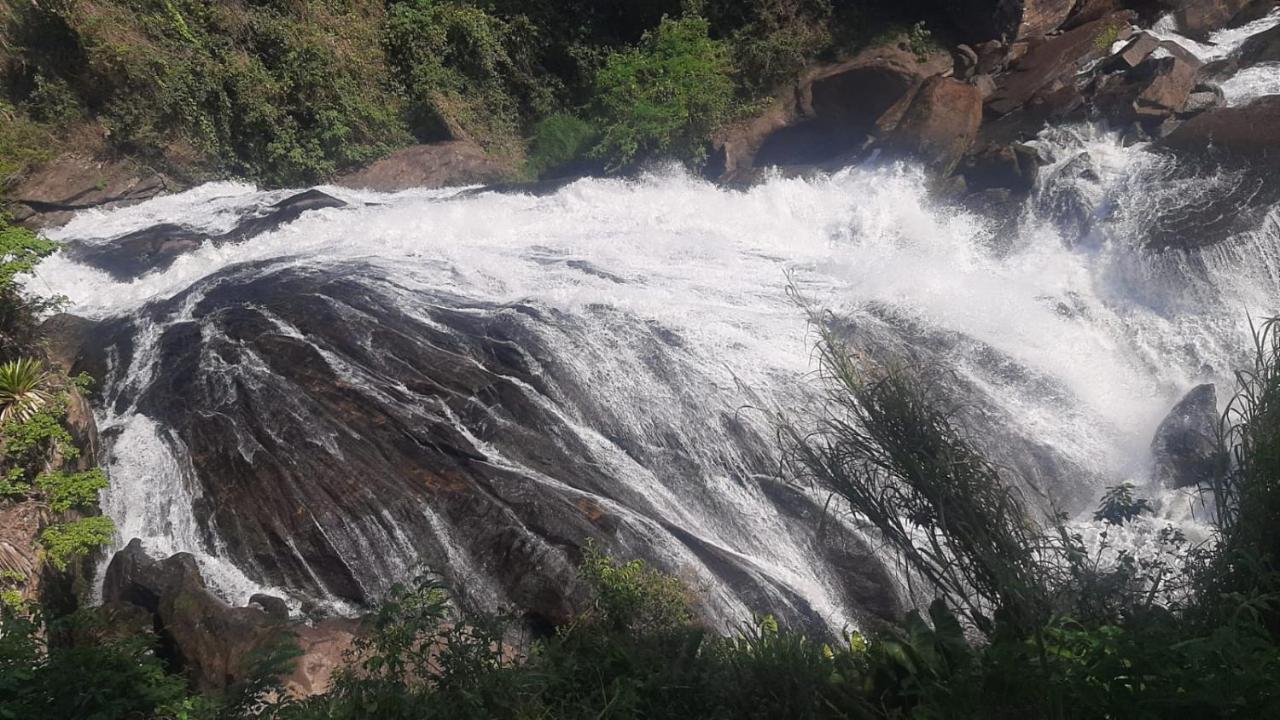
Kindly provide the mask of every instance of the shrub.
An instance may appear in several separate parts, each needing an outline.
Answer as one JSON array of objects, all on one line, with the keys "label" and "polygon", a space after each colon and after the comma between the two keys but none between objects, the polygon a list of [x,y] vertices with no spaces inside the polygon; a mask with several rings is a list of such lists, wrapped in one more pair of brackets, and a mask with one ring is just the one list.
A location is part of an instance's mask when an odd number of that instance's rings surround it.
[{"label": "shrub", "polygon": [[695,167],[705,163],[710,134],[729,118],[733,105],[734,88],[727,45],[709,38],[707,21],[695,16],[678,19],[664,18],[657,29],[646,34],[640,46],[611,54],[596,79],[596,103],[602,135],[594,154],[606,161],[611,169],[619,169],[646,158],[665,157],[684,159]]},{"label": "shrub", "polygon": [[1100,507],[1094,514],[1095,520],[1114,525],[1122,525],[1145,513],[1150,513],[1153,509],[1148,500],[1134,497],[1132,484],[1126,482],[1119,485],[1107,488],[1101,500]]},{"label": "shrub", "polygon": [[51,390],[52,375],[45,369],[40,361],[29,358],[20,359],[0,364],[0,423],[5,423],[12,419],[18,422],[27,422],[53,401],[53,394]]},{"label": "shrub", "polygon": [[539,122],[534,131],[526,161],[526,174],[536,178],[586,157],[598,137],[597,131],[590,123],[565,113],[556,113]]},{"label": "shrub", "polygon": [[111,542],[115,531],[114,523],[108,518],[97,516],[79,519],[73,522],[51,525],[40,534],[40,543],[49,562],[58,570],[65,570],[72,561],[89,555]]},{"label": "shrub", "polygon": [[469,138],[500,152],[515,153],[525,113],[544,113],[553,105],[554,84],[534,78],[529,46],[535,30],[522,23],[517,26],[497,18],[476,7],[447,0],[415,0],[391,5],[382,40],[394,79],[408,97],[411,130],[421,139],[429,140]]},{"label": "shrub", "polygon": [[[33,167],[49,160],[52,156],[53,143],[51,134],[42,126],[0,102],[0,189]],[[0,233],[6,225],[0,220]]]},{"label": "shrub", "polygon": [[655,570],[639,559],[622,563],[598,550],[594,545],[588,545],[579,573],[592,589],[594,601],[588,618],[605,624],[615,631],[642,634],[677,629],[689,625],[692,620],[687,589],[675,578]]},{"label": "shrub", "polygon": [[107,488],[109,483],[105,474],[99,467],[87,471],[74,473],[60,471],[44,474],[37,478],[36,485],[44,494],[51,509],[57,513],[75,509],[84,510],[96,508],[99,492]]}]

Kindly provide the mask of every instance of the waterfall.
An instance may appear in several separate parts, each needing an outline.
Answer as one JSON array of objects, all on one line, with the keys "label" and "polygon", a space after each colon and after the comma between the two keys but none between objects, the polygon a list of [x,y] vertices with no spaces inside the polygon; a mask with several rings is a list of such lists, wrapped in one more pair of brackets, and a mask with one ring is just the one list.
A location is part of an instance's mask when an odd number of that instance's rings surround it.
[{"label": "waterfall", "polygon": [[[1239,176],[1223,169],[1197,170],[1102,127],[1080,125],[1048,129],[1035,144],[1046,161],[1040,184],[1019,218],[989,218],[929,194],[924,173],[906,164],[859,167],[804,178],[773,176],[746,190],[725,189],[667,167],[630,179],[582,179],[545,194],[458,189],[387,194],[320,187],[343,202],[234,242],[198,242],[168,265],[136,277],[116,275],[72,252],[41,264],[29,291],[66,296],[74,313],[100,321],[90,341],[101,383],[98,416],[111,483],[102,505],[120,528],[119,543],[139,536],[153,553],[193,552],[215,589],[237,604],[263,589],[344,613],[371,601],[424,564],[441,573],[478,609],[521,606],[550,617],[564,608],[547,587],[573,584],[569,548],[595,537],[623,556],[642,556],[687,580],[726,627],[766,608],[826,629],[894,610],[893,572],[877,560],[873,538],[829,507],[822,489],[795,487],[777,473],[779,454],[768,410],[802,411],[813,401],[814,337],[787,287],[881,341],[915,344],[952,369],[1002,431],[996,451],[1033,456],[1049,491],[1083,514],[1107,484],[1146,482],[1151,434],[1167,410],[1195,383],[1214,382],[1227,389],[1248,348],[1249,318],[1278,311],[1280,231],[1274,209],[1248,231],[1189,253],[1148,248],[1154,229],[1191,208],[1249,198]],[[124,209],[84,211],[52,238],[95,249],[166,223],[212,239],[295,193],[214,183]],[[1239,76],[1227,84],[1230,101],[1264,90]]]}]

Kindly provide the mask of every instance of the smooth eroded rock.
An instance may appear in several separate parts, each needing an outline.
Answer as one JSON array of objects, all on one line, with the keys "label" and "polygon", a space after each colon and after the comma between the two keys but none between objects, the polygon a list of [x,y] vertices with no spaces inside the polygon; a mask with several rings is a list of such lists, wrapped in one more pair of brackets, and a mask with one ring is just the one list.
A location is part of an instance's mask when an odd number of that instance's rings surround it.
[{"label": "smooth eroded rock", "polygon": [[349,188],[391,192],[414,188],[434,188],[494,183],[509,179],[515,175],[515,169],[507,162],[494,158],[476,143],[464,139],[444,142],[411,146],[394,152],[362,169],[338,178],[334,184]]},{"label": "smooth eroded rock", "polygon": [[1182,124],[1161,142],[1164,146],[1192,153],[1234,156],[1255,163],[1280,161],[1280,96],[1264,96],[1242,106],[1217,107],[1196,115]]},{"label": "smooth eroded rock", "polygon": [[1152,441],[1151,448],[1154,462],[1153,479],[1167,487],[1188,487],[1212,479],[1222,466],[1222,458],[1217,439],[1218,410],[1215,385],[1208,383],[1194,388],[1178,402],[1158,427]]},{"label": "smooth eroded rock", "polygon": [[890,133],[884,145],[887,151],[916,159],[943,176],[949,174],[972,146],[982,121],[982,93],[976,86],[953,78],[935,77],[926,81],[917,93],[902,118]]}]

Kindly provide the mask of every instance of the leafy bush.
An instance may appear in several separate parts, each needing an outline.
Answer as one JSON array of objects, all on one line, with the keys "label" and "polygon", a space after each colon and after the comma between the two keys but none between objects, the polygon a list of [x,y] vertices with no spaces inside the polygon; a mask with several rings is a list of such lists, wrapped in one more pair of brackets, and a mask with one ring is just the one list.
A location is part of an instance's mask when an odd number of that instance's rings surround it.
[{"label": "leafy bush", "polygon": [[1108,488],[1102,498],[1099,509],[1094,514],[1095,520],[1114,525],[1121,525],[1143,514],[1152,512],[1153,508],[1148,500],[1134,497],[1132,484],[1127,482]]},{"label": "leafy bush", "polygon": [[526,173],[533,178],[541,177],[549,172],[583,159],[590,151],[598,136],[596,129],[590,123],[565,113],[556,113],[537,123],[530,145],[526,163]]},{"label": "leafy bush", "polygon": [[107,488],[109,483],[105,474],[99,467],[83,472],[70,473],[59,471],[43,474],[37,478],[36,485],[44,494],[51,509],[56,512],[65,512],[71,510],[86,510],[96,508],[99,492]]},{"label": "leafy bush", "polygon": [[[32,167],[48,160],[52,157],[53,144],[51,134],[42,126],[0,102],[0,189]],[[0,220],[0,232],[5,224]]]},{"label": "leafy bush", "polygon": [[524,23],[506,22],[468,4],[446,0],[414,0],[391,5],[382,39],[393,76],[408,96],[411,127],[418,137],[425,140],[470,138],[501,152],[515,153],[524,117],[548,111],[553,105],[554,84],[535,79],[529,49],[535,31]]},{"label": "leafy bush", "polygon": [[41,533],[40,542],[50,563],[59,570],[65,570],[72,561],[89,555],[111,542],[115,531],[114,523],[108,518],[99,516],[84,518],[67,523],[51,525]]},{"label": "leafy bush", "polygon": [[[0,608],[0,718],[22,720],[38,718],[92,718],[96,720],[129,720],[135,718],[193,718],[193,711],[209,704],[189,697],[184,678],[170,673],[156,654],[157,640],[153,634],[124,634],[90,613],[81,613],[46,625],[38,618]],[[47,642],[50,636],[80,636],[89,640],[67,647]]]},{"label": "leafy bush", "polygon": [[646,34],[640,46],[611,54],[596,79],[596,102],[602,137],[594,153],[615,170],[649,157],[680,158],[697,167],[705,162],[710,134],[730,117],[733,107],[734,87],[728,49],[725,43],[708,38],[708,22],[695,16],[678,19],[664,18],[656,30]]}]

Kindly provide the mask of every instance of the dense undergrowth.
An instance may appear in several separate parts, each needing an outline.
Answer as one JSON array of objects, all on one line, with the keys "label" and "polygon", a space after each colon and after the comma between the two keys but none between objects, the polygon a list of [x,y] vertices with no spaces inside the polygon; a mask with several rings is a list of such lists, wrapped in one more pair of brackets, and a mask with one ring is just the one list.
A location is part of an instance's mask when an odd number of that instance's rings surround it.
[{"label": "dense undergrowth", "polygon": [[[57,245],[23,228],[13,227],[0,215],[0,511],[19,503],[35,504],[47,517],[34,541],[42,562],[63,573],[110,541],[115,529],[110,519],[98,515],[98,492],[107,486],[107,476],[86,457],[71,430],[67,415],[91,381],[86,377],[71,378],[50,367],[43,359],[38,322],[40,314],[58,307],[58,300],[33,301],[22,297],[16,278],[32,270],[37,262],[54,251]],[[13,570],[0,571],[0,611],[21,616],[30,611],[35,578]],[[6,536],[8,542],[22,540]],[[5,635],[0,645],[10,642]]]},{"label": "dense undergrowth", "polygon": [[[471,139],[530,178],[574,159],[613,169],[664,156],[699,164],[711,133],[816,58],[855,46],[889,26],[882,18],[917,19],[928,12],[929,3],[836,3],[829,0],[604,0],[255,0],[214,3],[190,0],[12,0],[0,12],[0,180],[11,179],[50,159],[54,145],[67,142],[83,151],[125,154],[190,180],[234,174],[274,186],[313,182],[357,166],[415,140]],[[565,115],[592,129],[568,147],[557,139],[565,124],[545,121]]]}]

